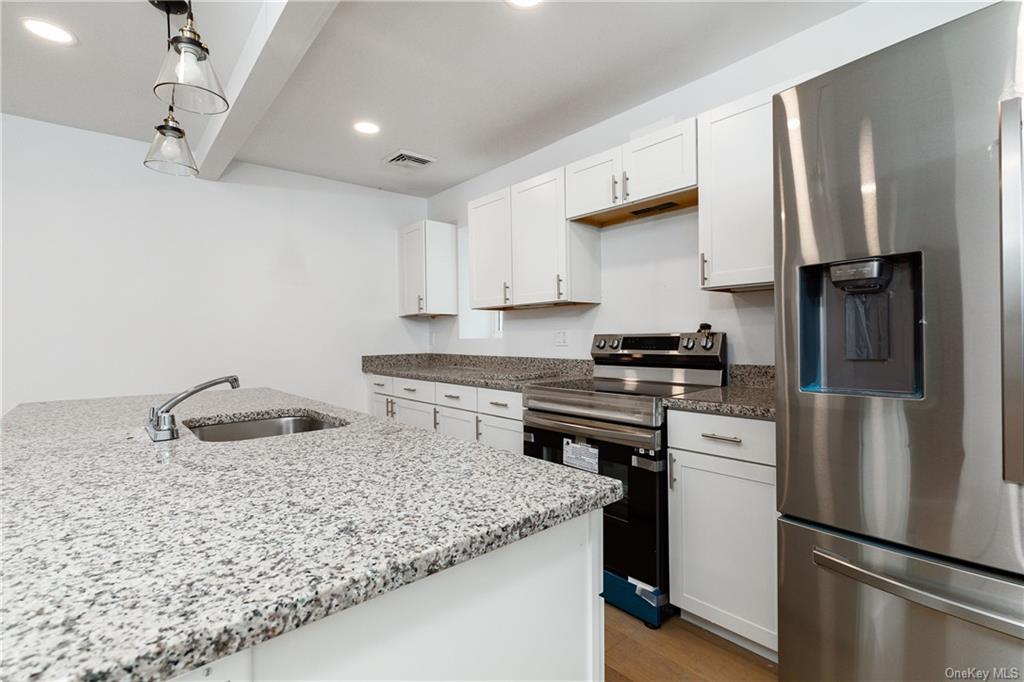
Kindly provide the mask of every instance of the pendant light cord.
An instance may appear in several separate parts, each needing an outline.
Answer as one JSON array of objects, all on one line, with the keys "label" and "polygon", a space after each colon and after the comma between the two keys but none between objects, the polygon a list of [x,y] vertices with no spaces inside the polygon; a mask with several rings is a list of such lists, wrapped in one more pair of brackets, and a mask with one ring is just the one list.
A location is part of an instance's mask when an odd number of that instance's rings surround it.
[{"label": "pendant light cord", "polygon": [[166,21],[167,33],[167,45],[166,43],[167,50],[170,50],[171,44],[171,31],[170,14],[169,7],[165,6]]}]

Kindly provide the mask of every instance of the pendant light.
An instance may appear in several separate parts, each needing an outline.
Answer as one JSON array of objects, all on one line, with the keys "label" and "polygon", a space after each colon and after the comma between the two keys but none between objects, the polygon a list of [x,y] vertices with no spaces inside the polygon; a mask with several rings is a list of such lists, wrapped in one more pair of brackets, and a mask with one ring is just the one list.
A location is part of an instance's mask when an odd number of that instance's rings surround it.
[{"label": "pendant light", "polygon": [[180,6],[185,3],[173,3],[160,0],[150,0],[152,4],[166,12],[168,19],[168,42],[166,54],[153,90],[157,97],[169,105],[188,112],[203,114],[220,114],[228,110],[229,105],[211,63],[208,47],[202,43],[200,35],[196,29],[190,0],[187,4],[185,24],[174,37],[170,37],[169,18],[172,11],[179,12],[170,5]]},{"label": "pendant light", "polygon": [[179,125],[173,114],[173,107],[170,107],[166,116],[160,125],[154,126],[157,132],[144,160],[144,165],[153,170],[167,174],[179,176],[194,176],[198,174],[198,169],[186,138],[184,129]]}]

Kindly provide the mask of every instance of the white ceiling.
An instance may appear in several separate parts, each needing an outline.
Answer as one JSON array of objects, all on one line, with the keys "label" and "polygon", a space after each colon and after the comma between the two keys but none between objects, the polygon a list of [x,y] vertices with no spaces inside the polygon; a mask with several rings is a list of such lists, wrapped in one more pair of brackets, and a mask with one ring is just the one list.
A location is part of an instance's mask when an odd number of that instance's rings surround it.
[{"label": "white ceiling", "polygon": [[[166,48],[166,18],[144,0],[95,2],[87,0],[72,2],[20,2],[1,0],[2,19],[0,102],[5,113],[147,141],[154,136],[153,128],[166,113],[166,108],[151,91]],[[241,2],[193,0],[196,27],[211,50],[211,60],[223,84],[231,72],[261,4],[257,2]],[[24,30],[21,20],[24,16],[48,20],[76,33],[78,44],[70,47],[44,41]],[[205,126],[205,116],[175,112],[194,145]],[[172,16],[172,33],[183,23],[183,17]]]},{"label": "white ceiling", "polygon": [[[668,2],[544,3],[525,11],[503,2],[455,3],[344,3],[340,5],[239,154],[239,159],[421,196],[433,194],[711,72],[849,8],[850,4],[805,2],[801,3]],[[399,148],[439,157],[435,166],[414,170],[384,166],[381,157]],[[378,122],[383,130],[374,138],[363,137],[351,130],[353,121],[366,117]]]},{"label": "white ceiling", "polygon": [[[341,2],[237,157],[242,160],[420,196],[433,194],[722,67],[849,8],[853,3],[786,2],[658,2],[543,3],[527,11],[498,2]],[[165,109],[150,91],[162,57],[166,29],[163,17],[144,0],[113,2],[2,2],[2,73],[0,104],[6,113],[148,141]],[[222,83],[226,83],[262,3],[245,0],[194,0],[196,20]],[[75,32],[79,45],[67,48],[42,41],[23,30],[20,19],[27,16],[51,20]],[[400,148],[439,157],[435,166],[415,171],[385,166],[381,158]],[[203,117],[182,112],[179,117],[195,145],[205,125]],[[365,117],[383,126],[378,136],[364,137],[352,131],[352,123]]]}]

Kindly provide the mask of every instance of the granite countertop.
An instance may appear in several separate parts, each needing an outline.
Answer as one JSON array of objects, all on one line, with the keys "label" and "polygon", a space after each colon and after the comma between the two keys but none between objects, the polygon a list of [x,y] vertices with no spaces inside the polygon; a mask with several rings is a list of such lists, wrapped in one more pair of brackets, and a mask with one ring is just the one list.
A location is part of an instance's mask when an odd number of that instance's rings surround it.
[{"label": "granite countertop", "polygon": [[594,363],[590,360],[508,356],[487,356],[452,354],[425,353],[419,354],[373,355],[363,356],[362,367],[364,372],[388,376],[503,390],[521,392],[525,386],[533,381],[571,376],[590,376]]},{"label": "granite countertop", "polygon": [[728,386],[711,388],[686,394],[685,397],[667,399],[663,402],[668,409],[672,409],[767,420],[774,420],[776,415],[775,368],[770,365],[732,365],[729,369],[729,382]]},{"label": "granite countertop", "polygon": [[[166,679],[616,501],[623,493],[618,481],[465,442],[269,389],[212,390],[189,399],[177,409],[181,439],[153,445],[142,428],[146,411],[167,396],[146,396],[19,405],[2,422],[3,655],[0,674],[5,679]],[[192,419],[202,423],[315,412],[346,425],[335,429],[230,443],[202,443],[185,427]]]}]

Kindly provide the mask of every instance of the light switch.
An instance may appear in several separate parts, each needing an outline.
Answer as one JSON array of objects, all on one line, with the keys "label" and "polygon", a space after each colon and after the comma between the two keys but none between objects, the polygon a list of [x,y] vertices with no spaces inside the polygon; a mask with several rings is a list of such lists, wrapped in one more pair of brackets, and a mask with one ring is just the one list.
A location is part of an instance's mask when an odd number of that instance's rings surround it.
[{"label": "light switch", "polygon": [[566,330],[556,330],[554,336],[554,345],[557,347],[564,347],[568,346],[568,334]]}]

